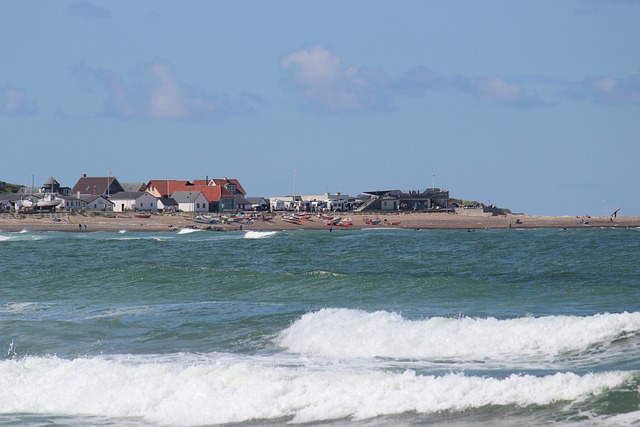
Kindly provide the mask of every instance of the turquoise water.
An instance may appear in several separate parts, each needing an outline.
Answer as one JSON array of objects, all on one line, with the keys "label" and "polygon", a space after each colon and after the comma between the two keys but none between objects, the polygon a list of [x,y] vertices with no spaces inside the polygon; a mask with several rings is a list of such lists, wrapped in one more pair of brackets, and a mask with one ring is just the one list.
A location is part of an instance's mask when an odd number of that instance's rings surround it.
[{"label": "turquoise water", "polygon": [[0,232],[0,425],[279,425],[289,423],[339,426],[454,425],[640,425],[640,229],[517,230],[372,230],[245,232],[104,233]]}]

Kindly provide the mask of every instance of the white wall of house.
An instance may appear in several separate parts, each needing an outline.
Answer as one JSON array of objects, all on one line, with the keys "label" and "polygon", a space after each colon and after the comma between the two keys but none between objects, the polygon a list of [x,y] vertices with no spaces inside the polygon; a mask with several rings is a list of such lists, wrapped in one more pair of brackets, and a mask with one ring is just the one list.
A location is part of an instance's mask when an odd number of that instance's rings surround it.
[{"label": "white wall of house", "polygon": [[173,205],[164,205],[160,199],[158,199],[157,206],[159,211],[170,212],[175,212],[178,208],[177,206]]},{"label": "white wall of house", "polygon": [[102,197],[99,197],[84,205],[86,209],[98,210],[113,211],[114,209],[114,204],[110,201]]},{"label": "white wall of house", "polygon": [[57,197],[54,199],[58,200],[62,200],[62,203],[55,208],[59,209],[76,210],[80,210],[85,207],[85,203],[81,200],[76,198],[71,198],[73,199]]},{"label": "white wall of house", "polygon": [[113,211],[117,212],[121,212],[134,210],[147,211],[157,211],[157,200],[154,196],[150,194],[145,192],[138,197],[134,199],[130,198],[124,199],[120,199],[116,197],[112,197],[110,201],[114,203]]},{"label": "white wall of house", "polygon": [[178,205],[178,209],[184,212],[209,212],[209,204],[206,198],[202,192],[197,192],[187,201],[182,201],[182,198],[178,196],[173,196],[177,199]]},{"label": "white wall of house", "polygon": [[111,201],[112,201],[114,205],[113,210],[115,212],[122,212],[133,209],[132,207],[135,201],[136,200],[128,199],[116,199],[112,198]]},{"label": "white wall of house", "polygon": [[144,192],[140,197],[135,200],[133,210],[152,211],[156,211],[157,209],[158,199],[149,193]]}]

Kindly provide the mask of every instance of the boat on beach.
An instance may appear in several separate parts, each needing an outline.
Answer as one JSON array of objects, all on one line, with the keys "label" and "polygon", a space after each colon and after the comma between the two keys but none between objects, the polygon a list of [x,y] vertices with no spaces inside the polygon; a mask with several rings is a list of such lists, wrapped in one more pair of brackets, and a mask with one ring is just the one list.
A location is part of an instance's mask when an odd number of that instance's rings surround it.
[{"label": "boat on beach", "polygon": [[215,216],[203,215],[199,215],[192,218],[190,219],[193,221],[199,223],[207,224],[211,224],[220,223],[220,218]]},{"label": "boat on beach", "polygon": [[342,219],[341,217],[333,217],[329,219],[325,222],[326,227],[327,226],[338,225]]},{"label": "boat on beach", "polygon": [[369,225],[377,225],[381,222],[380,218],[374,218],[376,219],[370,218],[363,218],[363,222],[364,222]]},{"label": "boat on beach", "polygon": [[30,208],[47,209],[51,209],[57,206],[62,203],[62,200],[58,200],[54,199],[51,195],[45,195],[42,199],[32,200],[37,197],[23,197],[20,201],[23,207]]}]

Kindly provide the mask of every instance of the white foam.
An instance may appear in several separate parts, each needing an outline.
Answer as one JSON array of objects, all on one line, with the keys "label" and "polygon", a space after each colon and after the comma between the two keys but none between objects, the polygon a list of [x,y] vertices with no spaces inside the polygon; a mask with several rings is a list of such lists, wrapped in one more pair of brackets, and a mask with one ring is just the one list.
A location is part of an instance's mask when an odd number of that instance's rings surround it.
[{"label": "white foam", "polygon": [[324,309],[311,313],[307,313],[278,335],[276,343],[291,352],[329,357],[350,358],[373,358],[378,357],[404,359],[504,362],[510,361],[553,362],[557,357],[572,353],[579,353],[598,345],[607,344],[617,338],[640,333],[640,313],[603,314],[584,317],[570,316],[528,317],[504,320],[492,318],[451,318],[437,317],[420,320],[408,320],[395,313],[382,311],[370,313],[358,310],[342,309]]},{"label": "white foam", "polygon": [[256,231],[250,230],[245,232],[244,238],[251,239],[255,239],[266,238],[277,234],[279,232],[275,231]]},{"label": "white foam", "polygon": [[50,306],[47,304],[35,302],[22,302],[20,303],[8,303],[3,306],[0,306],[0,313],[14,314],[18,314],[29,313],[44,310]]},{"label": "white foam", "polygon": [[183,228],[179,230],[177,234],[189,234],[197,232],[204,231],[200,229],[188,228]]},{"label": "white foam", "polygon": [[164,425],[203,425],[240,422],[259,419],[287,419],[299,423],[345,418],[364,419],[384,415],[414,412],[427,414],[442,411],[460,411],[492,405],[544,405],[562,401],[578,401],[620,386],[633,379],[637,372],[613,372],[579,375],[571,373],[559,373],[542,377],[515,374],[503,379],[452,374],[440,376],[419,375],[412,371],[387,372],[370,369],[327,369],[275,366],[258,359],[227,357],[211,357],[207,360],[185,357],[148,359],[123,357],[110,359],[98,358],[67,360],[56,358],[29,357],[24,359],[0,361],[0,413],[36,413],[114,417],[135,417]]}]

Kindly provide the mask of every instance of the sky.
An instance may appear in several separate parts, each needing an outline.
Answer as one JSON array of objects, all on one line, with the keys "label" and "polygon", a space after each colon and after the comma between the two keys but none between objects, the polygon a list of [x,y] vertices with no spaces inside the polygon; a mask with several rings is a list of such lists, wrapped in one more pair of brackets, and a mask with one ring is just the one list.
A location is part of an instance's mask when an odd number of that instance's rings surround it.
[{"label": "sky", "polygon": [[0,0],[0,180],[16,184],[39,186],[52,175],[64,186],[73,187],[80,176],[116,176],[120,182],[146,182],[153,179],[237,178],[250,196],[337,193],[356,195],[364,191],[446,189],[452,197],[483,202],[527,214],[605,216],[620,208],[620,216],[640,216],[640,0],[418,1],[332,0],[235,1],[97,0]]}]

